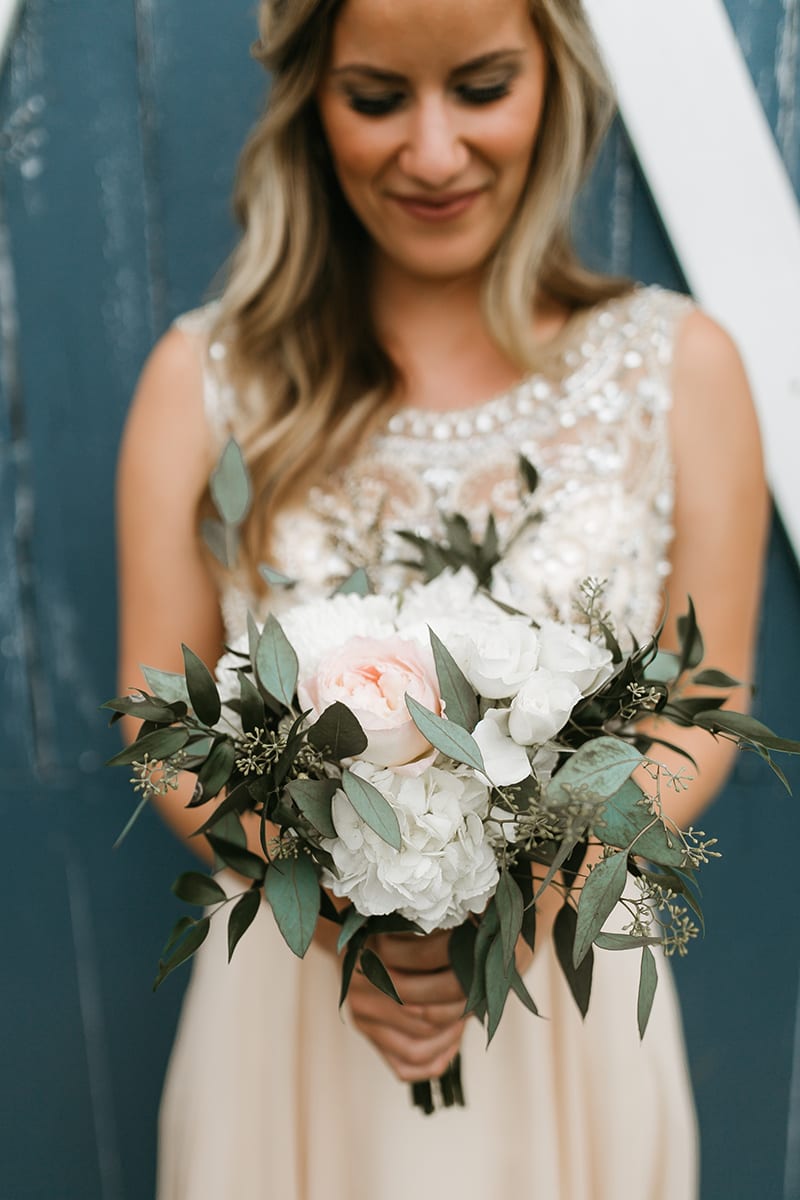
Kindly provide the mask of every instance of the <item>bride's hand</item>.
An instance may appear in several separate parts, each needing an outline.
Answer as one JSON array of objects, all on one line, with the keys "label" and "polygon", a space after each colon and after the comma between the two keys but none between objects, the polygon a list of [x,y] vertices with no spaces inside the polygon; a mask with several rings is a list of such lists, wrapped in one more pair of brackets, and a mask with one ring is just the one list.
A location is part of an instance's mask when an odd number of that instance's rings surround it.
[{"label": "bride's hand", "polygon": [[388,970],[403,1004],[399,1005],[376,988],[358,971],[353,975],[348,996],[348,1005],[355,1025],[373,1044],[399,1078],[407,1083],[441,1076],[458,1051],[466,1022],[464,1016],[465,997],[448,960],[449,930],[427,935],[377,935],[371,943]]}]

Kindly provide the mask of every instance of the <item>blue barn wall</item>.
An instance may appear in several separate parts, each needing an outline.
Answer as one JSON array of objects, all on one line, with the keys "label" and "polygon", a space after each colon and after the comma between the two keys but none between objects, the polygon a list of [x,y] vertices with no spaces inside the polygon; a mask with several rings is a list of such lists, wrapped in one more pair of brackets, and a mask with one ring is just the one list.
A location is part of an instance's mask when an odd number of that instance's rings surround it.
[{"label": "blue barn wall", "polygon": [[[179,978],[152,997],[150,983],[163,936],[175,914],[167,885],[186,861],[185,852],[149,817],[117,854],[110,848],[133,802],[123,776],[100,769],[117,744],[96,708],[115,688],[113,477],[117,443],[134,382],[149,346],[176,313],[198,302],[234,241],[227,201],[236,151],[261,102],[264,80],[246,52],[255,35],[252,0],[138,0],[112,5],[105,0],[28,0],[0,86],[0,806],[7,841],[3,971],[0,976],[0,1196],[13,1200],[139,1200],[152,1194],[157,1097],[180,1001]],[[726,851],[705,887],[709,936],[678,969],[704,1138],[704,1200],[796,1200],[800,1195],[800,1067],[791,1092],[799,972],[792,859],[800,828],[797,807],[754,761],[742,760],[731,784],[708,818]],[[580,212],[580,241],[594,263],[678,288],[683,281],[621,130],[610,137]],[[800,11],[797,0],[729,0],[730,12],[796,186],[800,184],[800,99],[797,82]],[[758,711],[766,722],[786,727],[796,710],[794,682],[800,672],[800,582],[796,563],[777,522],[770,551],[758,678]],[[777,828],[787,849],[776,863],[772,841]],[[800,771],[789,772],[800,794]]]}]

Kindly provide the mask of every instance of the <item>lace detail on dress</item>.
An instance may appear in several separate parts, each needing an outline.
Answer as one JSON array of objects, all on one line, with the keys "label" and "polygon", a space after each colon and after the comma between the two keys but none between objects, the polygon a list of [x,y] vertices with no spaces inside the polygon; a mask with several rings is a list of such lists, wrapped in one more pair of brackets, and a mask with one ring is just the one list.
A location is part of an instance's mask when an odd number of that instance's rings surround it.
[{"label": "lace detail on dress", "polygon": [[[577,585],[589,575],[607,580],[607,603],[618,629],[646,637],[658,618],[672,535],[673,469],[667,419],[671,403],[670,369],[677,326],[693,305],[688,298],[656,288],[643,288],[596,307],[567,339],[555,371],[531,375],[509,391],[476,406],[442,413],[405,407],[393,414],[343,469],[309,492],[306,504],[281,513],[274,530],[273,565],[300,582],[294,591],[273,596],[273,609],[331,590],[358,566],[380,564],[372,579],[381,588],[399,587],[409,575],[399,564],[410,549],[396,532],[407,528],[426,535],[440,530],[440,514],[460,511],[478,534],[492,511],[503,543],[514,540],[500,571],[512,600],[538,618],[551,614],[570,619]],[[215,434],[228,429],[235,399],[219,377],[225,346],[210,346],[206,407]],[[230,637],[243,630],[249,598],[230,587],[221,599]],[[541,479],[533,498],[522,497],[519,484],[518,453],[534,463]],[[184,327],[198,329],[214,315],[203,309],[182,319]]]}]

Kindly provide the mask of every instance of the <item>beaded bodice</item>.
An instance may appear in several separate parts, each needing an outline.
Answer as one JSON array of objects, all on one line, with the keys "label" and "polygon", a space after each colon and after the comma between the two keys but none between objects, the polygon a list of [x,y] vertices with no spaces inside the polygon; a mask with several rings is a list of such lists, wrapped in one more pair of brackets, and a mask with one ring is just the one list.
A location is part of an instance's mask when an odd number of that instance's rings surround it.
[{"label": "beaded bodice", "polygon": [[[499,572],[510,599],[533,615],[570,618],[577,586],[587,575],[607,580],[606,601],[618,630],[646,637],[658,618],[672,535],[673,471],[668,422],[672,354],[677,326],[692,304],[687,298],[651,286],[600,305],[570,324],[550,367],[477,406],[441,412],[404,408],[391,415],[341,470],[310,491],[304,504],[282,512],[274,528],[271,564],[300,583],[291,593],[276,592],[269,605],[274,609],[331,591],[358,566],[369,566],[379,588],[400,587],[406,573],[396,562],[409,556],[409,546],[396,535],[401,528],[427,535],[440,530],[441,514],[462,513],[479,534],[490,512],[495,516],[501,543],[510,545]],[[235,425],[236,394],[225,382],[225,346],[218,342],[208,347],[205,387],[206,414],[219,445]],[[230,585],[221,597],[229,639],[243,632],[247,607],[259,611],[252,598]],[[179,318],[178,324],[191,335],[204,339],[214,315],[209,305]],[[535,465],[540,481],[532,495],[520,484],[519,453]]]}]

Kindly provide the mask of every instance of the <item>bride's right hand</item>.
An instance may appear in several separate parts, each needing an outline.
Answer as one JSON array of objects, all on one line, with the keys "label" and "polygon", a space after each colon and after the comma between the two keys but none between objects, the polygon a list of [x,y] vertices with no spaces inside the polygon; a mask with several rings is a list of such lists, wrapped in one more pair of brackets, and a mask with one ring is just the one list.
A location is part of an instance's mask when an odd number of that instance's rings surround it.
[{"label": "bride's right hand", "polygon": [[382,993],[359,971],[354,972],[348,995],[348,1007],[356,1027],[376,1048],[400,1080],[407,1082],[431,1079],[442,1075],[459,1050],[466,1022],[464,1016],[465,996],[449,963],[448,951],[449,931],[428,935],[377,935],[371,944],[385,965],[402,1000],[402,1006]]}]

